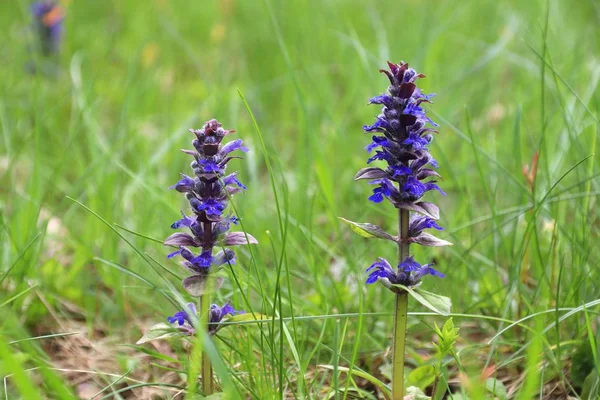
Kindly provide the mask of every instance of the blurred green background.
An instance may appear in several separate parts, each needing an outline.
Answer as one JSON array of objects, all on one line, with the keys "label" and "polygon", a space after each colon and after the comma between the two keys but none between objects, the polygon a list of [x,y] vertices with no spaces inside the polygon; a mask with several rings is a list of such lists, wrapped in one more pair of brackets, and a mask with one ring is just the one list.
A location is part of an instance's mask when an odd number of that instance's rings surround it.
[{"label": "blurred green background", "polygon": [[[137,398],[175,395],[168,387],[145,387],[113,394],[136,381],[182,384],[186,360],[184,347],[164,343],[150,352],[131,347],[146,328],[178,310],[170,289],[184,274],[158,241],[172,233],[169,227],[185,206],[183,197],[166,189],[184,172],[189,173],[189,158],[178,150],[189,147],[193,136],[187,131],[214,117],[237,132],[252,152],[229,165],[250,188],[233,201],[244,228],[261,242],[252,249],[238,249],[238,263],[218,297],[269,315],[307,317],[281,326],[235,327],[218,342],[226,367],[235,378],[231,384],[247,398],[285,398],[382,395],[370,382],[315,365],[352,366],[387,383],[391,317],[367,313],[392,311],[393,297],[379,286],[364,287],[364,271],[377,256],[395,258],[395,246],[355,236],[337,217],[394,228],[396,216],[392,206],[368,203],[370,185],[351,179],[369,156],[363,149],[371,140],[360,129],[378,114],[377,106],[366,106],[369,98],[386,90],[387,78],[377,72],[388,61],[405,61],[428,77],[420,81],[424,91],[437,93],[429,115],[441,125],[430,151],[439,162],[446,196],[428,195],[441,208],[442,237],[456,244],[451,248],[414,249],[417,261],[434,260],[446,279],[428,279],[423,286],[453,300],[454,322],[461,327],[460,360],[448,360],[452,391],[477,399],[489,377],[510,396],[577,396],[586,376],[597,379],[595,300],[600,299],[597,203],[599,170],[597,148],[600,66],[599,40],[600,4],[595,1],[397,1],[274,1],[232,0],[195,2],[158,0],[65,1],[65,34],[60,56],[46,59],[35,51],[28,1],[0,2],[0,207],[2,226],[0,233],[0,373],[9,375],[6,397],[88,398],[124,373],[128,376],[101,394]],[[410,367],[427,366],[433,335],[429,326],[445,318],[416,316],[409,321]],[[266,143],[266,154],[238,91],[246,98]],[[583,361],[572,362],[572,353],[591,346]],[[523,318],[527,319],[488,343],[498,331]],[[77,334],[23,341],[28,338],[72,332]],[[536,153],[539,157],[535,175],[529,173]],[[413,301],[411,311],[427,311]],[[318,318],[352,312],[350,317]],[[264,157],[274,165],[269,175]]]}]

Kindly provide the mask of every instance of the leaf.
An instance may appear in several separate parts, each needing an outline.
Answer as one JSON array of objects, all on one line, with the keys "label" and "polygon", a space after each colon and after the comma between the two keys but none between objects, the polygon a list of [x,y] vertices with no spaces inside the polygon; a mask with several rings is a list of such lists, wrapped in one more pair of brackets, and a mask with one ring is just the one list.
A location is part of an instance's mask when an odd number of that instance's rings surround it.
[{"label": "leaf", "polygon": [[585,379],[582,386],[582,389],[580,399],[596,399],[598,395],[598,387],[599,379],[597,371],[593,370]]},{"label": "leaf", "polygon": [[429,177],[433,176],[441,178],[441,175],[434,170],[425,168],[419,171],[417,175],[417,179],[421,180],[426,178]]},{"label": "leaf", "polygon": [[[352,369],[352,374],[359,377],[365,379],[380,389],[384,394],[387,398],[391,398],[391,392],[385,384],[381,381],[375,377],[363,371],[355,369]],[[330,370],[334,370],[337,368],[338,371],[347,373],[350,371],[349,368],[340,366],[335,367],[332,365],[317,365],[317,367],[326,369]]]},{"label": "leaf", "polygon": [[406,390],[406,396],[404,396],[404,400],[430,400],[431,398],[423,393],[423,391],[417,387],[413,386],[409,386]]},{"label": "leaf", "polygon": [[434,331],[438,337],[438,343],[433,345],[438,349],[438,356],[441,358],[447,354],[453,352],[455,344],[459,337],[459,330],[461,329],[455,327],[452,318],[449,318],[444,324],[441,330],[434,321]]},{"label": "leaf", "polygon": [[247,313],[235,315],[227,319],[227,322],[237,322],[252,321],[269,320],[270,318],[269,316],[262,314],[254,312],[255,313]]},{"label": "leaf", "polygon": [[432,203],[424,202],[418,202],[414,203],[408,202],[400,202],[395,204],[396,207],[413,211],[422,214],[431,218],[435,220],[439,220],[439,208]]},{"label": "leaf", "polygon": [[447,297],[446,297],[429,292],[419,288],[410,288],[399,284],[395,284],[391,286],[397,287],[404,290],[410,294],[413,298],[426,307],[435,312],[441,315],[446,316],[450,314],[451,304],[451,300]]},{"label": "leaf", "polygon": [[362,169],[358,171],[354,178],[354,180],[368,179],[378,179],[390,176],[387,172],[380,168],[374,167],[368,167]]},{"label": "leaf", "polygon": [[254,312],[255,313],[245,313],[232,316],[223,320],[222,322],[226,322],[225,324],[221,323],[217,323],[216,331],[219,331],[224,328],[231,325],[230,323],[242,322],[251,321],[259,321],[268,320],[271,318],[266,315]]},{"label": "leaf", "polygon": [[225,392],[217,392],[219,393],[214,393],[208,396],[204,397],[202,397],[202,399],[207,400],[224,400],[229,399],[229,398]]},{"label": "leaf", "polygon": [[504,384],[500,381],[490,376],[485,382],[485,389],[492,394],[494,399],[507,400],[508,398],[507,390]]},{"label": "leaf", "polygon": [[376,225],[368,223],[360,223],[347,220],[341,217],[338,218],[350,226],[352,230],[361,236],[367,238],[379,238],[393,241],[397,243],[397,237],[393,236],[386,232],[381,228]]},{"label": "leaf", "polygon": [[425,365],[414,369],[408,375],[406,379],[406,384],[409,386],[415,386],[422,390],[423,390],[429,386],[434,382],[435,378],[435,368],[431,365]]},{"label": "leaf", "polygon": [[200,244],[190,235],[185,233],[180,232],[176,232],[171,235],[165,239],[163,244],[167,246],[173,246],[177,247],[182,246],[188,246],[199,247]]},{"label": "leaf", "polygon": [[448,246],[452,246],[454,244],[447,241],[436,237],[430,234],[425,232],[421,232],[418,236],[411,238],[411,242],[417,243],[423,246],[434,247]]},{"label": "leaf", "polygon": [[227,246],[239,245],[250,244],[258,244],[258,242],[252,235],[241,232],[229,232],[223,241],[223,244]]},{"label": "leaf", "polygon": [[207,287],[210,292],[218,290],[223,284],[225,278],[219,277],[208,277],[204,275],[193,275],[183,279],[182,283],[184,288],[191,296],[198,297],[207,292]]},{"label": "leaf", "polygon": [[170,325],[166,323],[158,323],[149,328],[146,332],[135,344],[139,345],[150,342],[156,340],[171,338],[172,337],[185,336],[183,333]]}]

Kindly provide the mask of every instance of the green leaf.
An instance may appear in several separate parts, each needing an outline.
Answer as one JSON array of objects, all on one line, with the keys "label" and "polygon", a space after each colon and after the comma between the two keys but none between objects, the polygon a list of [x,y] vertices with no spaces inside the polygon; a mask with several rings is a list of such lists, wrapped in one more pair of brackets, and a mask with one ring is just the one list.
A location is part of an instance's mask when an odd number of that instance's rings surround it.
[{"label": "green leaf", "polygon": [[170,325],[165,323],[160,323],[154,325],[148,329],[144,335],[135,343],[139,345],[150,342],[151,341],[168,338],[181,336],[185,336],[182,332],[174,328]]},{"label": "green leaf", "polygon": [[341,217],[338,218],[350,226],[352,230],[361,236],[367,238],[377,238],[384,239],[396,242],[399,241],[397,237],[391,235],[378,226],[373,224],[367,223],[360,223],[347,220]]},{"label": "green leaf", "polygon": [[214,393],[208,396],[204,397],[202,397],[202,399],[207,400],[224,400],[229,398],[226,393],[222,392],[217,392],[219,393]]},{"label": "green leaf", "polygon": [[597,371],[593,370],[585,379],[582,388],[581,396],[580,397],[582,400],[597,399],[598,393],[598,387],[599,379]]},{"label": "green leaf", "polygon": [[409,386],[415,386],[423,390],[429,386],[434,382],[435,378],[435,368],[431,365],[424,365],[412,370],[408,375],[406,379],[406,384]]},{"label": "green leaf", "polygon": [[269,316],[254,312],[256,313],[249,313],[239,314],[231,317],[227,319],[227,322],[239,322],[250,321],[269,320],[270,318]]},{"label": "green leaf", "polygon": [[[391,398],[391,392],[385,384],[381,381],[375,377],[363,371],[355,369],[352,369],[352,375],[360,377],[368,381],[377,387],[388,397],[385,398]],[[316,365],[318,367],[330,370],[334,370],[337,368],[338,371],[348,373],[350,368],[338,366],[336,368],[332,365]],[[414,398],[420,400],[420,398]]]},{"label": "green leaf", "polygon": [[423,391],[417,387],[413,386],[409,386],[406,390],[406,395],[404,396],[404,400],[430,400],[431,398],[423,393]]},{"label": "green leaf", "polygon": [[508,396],[506,388],[504,384],[500,381],[495,378],[491,377],[485,381],[485,389],[493,395],[493,398],[501,400],[507,400]]},{"label": "green leaf", "polygon": [[404,290],[410,294],[413,298],[426,307],[435,312],[441,315],[446,316],[450,314],[451,306],[451,300],[447,297],[446,297],[429,292],[419,288],[411,288],[398,284],[397,284],[391,286],[396,287]]},{"label": "green leaf", "polygon": [[434,321],[434,330],[438,337],[438,344],[433,345],[438,349],[438,355],[440,358],[444,356],[448,353],[451,353],[457,340],[459,336],[459,328],[455,328],[453,323],[453,319],[449,318],[445,323],[441,329],[438,326]]}]

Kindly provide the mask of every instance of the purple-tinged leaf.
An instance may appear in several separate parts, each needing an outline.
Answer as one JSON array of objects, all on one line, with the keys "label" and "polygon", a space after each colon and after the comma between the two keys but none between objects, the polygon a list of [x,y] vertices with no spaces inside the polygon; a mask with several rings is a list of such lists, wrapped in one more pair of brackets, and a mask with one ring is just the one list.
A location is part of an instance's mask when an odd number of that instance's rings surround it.
[{"label": "purple-tinged leaf", "polygon": [[389,174],[381,168],[373,167],[368,167],[362,169],[358,171],[353,180],[368,179],[374,179],[389,178]]},{"label": "purple-tinged leaf", "polygon": [[442,239],[440,239],[430,234],[425,232],[421,232],[417,237],[410,238],[410,242],[418,243],[423,246],[433,247],[450,246],[454,245],[452,243]]},{"label": "purple-tinged leaf", "polygon": [[343,218],[339,217],[339,219],[346,223],[350,226],[352,230],[361,236],[367,238],[377,238],[389,240],[397,242],[398,238],[393,236],[386,232],[381,228],[376,225],[368,223],[360,223],[347,220]]},{"label": "purple-tinged leaf", "polygon": [[223,284],[225,278],[219,277],[214,277],[203,275],[193,275],[183,279],[182,283],[184,288],[191,296],[195,297],[199,297],[203,294],[209,292],[213,292],[219,289]]},{"label": "purple-tinged leaf", "polygon": [[396,290],[404,290],[416,300],[423,305],[433,311],[441,315],[446,316],[450,314],[451,310],[451,301],[449,298],[430,292],[423,290],[418,287],[409,287],[398,284],[392,284],[392,288]]},{"label": "purple-tinged leaf", "polygon": [[417,175],[417,179],[421,180],[426,178],[428,177],[432,177],[432,176],[441,178],[441,175],[434,170],[430,169],[421,169],[418,173]]},{"label": "purple-tinged leaf", "polygon": [[239,187],[235,186],[226,186],[226,188],[227,192],[230,196],[240,192],[244,190],[243,189]]},{"label": "purple-tinged leaf", "polygon": [[183,149],[179,149],[186,154],[190,155],[195,157],[197,154],[197,152],[193,150]]},{"label": "purple-tinged leaf", "polygon": [[149,328],[146,332],[136,343],[138,345],[144,344],[152,341],[174,337],[181,337],[189,335],[189,329],[183,328],[176,328],[168,324],[164,323],[158,323]]},{"label": "purple-tinged leaf", "polygon": [[399,97],[403,99],[407,99],[407,98],[411,97],[417,86],[413,83],[404,83],[400,85],[400,90],[398,96]]},{"label": "purple-tinged leaf", "polygon": [[394,204],[398,208],[410,210],[424,215],[429,217],[435,220],[439,220],[439,210],[437,206],[431,203],[425,202],[418,202],[414,203],[410,202],[398,202]]},{"label": "purple-tinged leaf", "polygon": [[258,242],[252,235],[241,232],[229,232],[225,237],[223,241],[223,245],[228,246],[240,245],[249,244],[258,244]]},{"label": "purple-tinged leaf", "polygon": [[200,245],[191,235],[184,233],[180,232],[176,232],[171,235],[167,238],[165,240],[163,244],[167,246],[173,246],[177,247],[182,246],[188,246],[199,247]]},{"label": "purple-tinged leaf", "polygon": [[229,249],[225,249],[220,251],[214,256],[212,264],[214,267],[222,265],[226,263],[233,264],[231,265],[235,264],[235,253],[233,250]]}]

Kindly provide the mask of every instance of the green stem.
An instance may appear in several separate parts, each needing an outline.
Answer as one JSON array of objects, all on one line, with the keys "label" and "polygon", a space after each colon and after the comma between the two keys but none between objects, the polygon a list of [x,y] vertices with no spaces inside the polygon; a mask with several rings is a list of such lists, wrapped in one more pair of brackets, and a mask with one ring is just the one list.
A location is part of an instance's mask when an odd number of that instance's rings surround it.
[{"label": "green stem", "polygon": [[393,347],[392,383],[392,400],[402,400],[404,396],[404,370],[405,344],[407,323],[408,301],[408,294],[404,292],[396,295],[396,301],[394,322]]},{"label": "green stem", "polygon": [[[404,397],[404,366],[407,324],[408,310],[408,293],[403,292],[396,294],[394,321],[393,343],[392,346],[393,351],[392,372],[392,396],[393,400],[402,400]],[[401,209],[399,212],[399,234],[400,238],[399,249],[399,258],[401,263],[409,254],[408,231],[410,214],[408,210]]]},{"label": "green stem", "polygon": [[[201,369],[202,385],[202,391],[204,395],[209,395],[214,392],[213,371],[209,356],[205,347],[202,353],[202,365]],[[210,309],[210,289],[208,285],[209,280],[207,278],[207,290],[202,295],[200,299],[201,321],[204,333],[210,341],[208,326]]]}]

